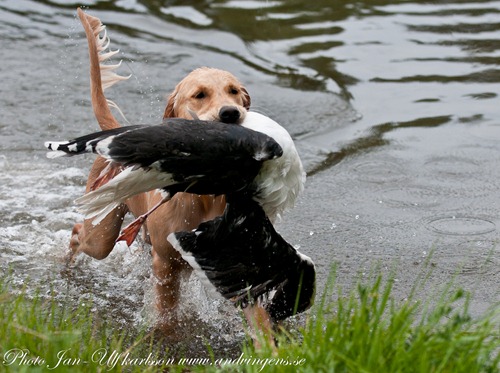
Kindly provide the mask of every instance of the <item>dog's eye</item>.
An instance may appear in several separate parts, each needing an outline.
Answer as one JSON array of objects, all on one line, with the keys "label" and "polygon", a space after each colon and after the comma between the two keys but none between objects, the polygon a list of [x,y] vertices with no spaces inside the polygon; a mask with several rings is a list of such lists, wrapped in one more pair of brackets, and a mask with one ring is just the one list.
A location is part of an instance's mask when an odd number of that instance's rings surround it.
[{"label": "dog's eye", "polygon": [[204,92],[201,92],[197,93],[194,97],[197,99],[203,99],[205,97],[205,93]]},{"label": "dog's eye", "polygon": [[237,95],[239,93],[238,89],[234,88],[230,88],[229,93],[233,95]]}]

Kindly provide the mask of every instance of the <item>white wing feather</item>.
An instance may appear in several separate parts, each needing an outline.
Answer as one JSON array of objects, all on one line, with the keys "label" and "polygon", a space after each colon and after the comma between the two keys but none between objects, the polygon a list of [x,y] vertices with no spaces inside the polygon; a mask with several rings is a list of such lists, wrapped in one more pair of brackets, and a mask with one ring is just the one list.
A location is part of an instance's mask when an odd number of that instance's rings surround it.
[{"label": "white wing feather", "polygon": [[75,203],[80,206],[79,211],[83,213],[87,219],[94,218],[93,222],[94,226],[101,222],[103,218],[127,199],[135,195],[170,185],[173,181],[172,176],[167,173],[159,171],[153,167],[149,170],[145,170],[141,168],[134,169],[133,167],[129,167],[116,176],[111,180],[96,190],[90,192],[75,200]]}]

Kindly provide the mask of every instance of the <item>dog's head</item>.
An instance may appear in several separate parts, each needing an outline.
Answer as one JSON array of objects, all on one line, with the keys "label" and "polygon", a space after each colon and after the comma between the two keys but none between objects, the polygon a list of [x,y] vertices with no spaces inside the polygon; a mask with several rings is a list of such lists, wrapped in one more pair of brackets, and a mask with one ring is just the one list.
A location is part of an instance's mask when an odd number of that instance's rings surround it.
[{"label": "dog's head", "polygon": [[164,113],[164,118],[179,117],[189,119],[197,118],[203,120],[221,121],[225,123],[230,123],[239,124],[244,118],[250,106],[251,100],[247,91],[234,75],[226,71],[212,68],[203,67],[193,71],[184,78],[175,88],[168,100],[167,106]]}]

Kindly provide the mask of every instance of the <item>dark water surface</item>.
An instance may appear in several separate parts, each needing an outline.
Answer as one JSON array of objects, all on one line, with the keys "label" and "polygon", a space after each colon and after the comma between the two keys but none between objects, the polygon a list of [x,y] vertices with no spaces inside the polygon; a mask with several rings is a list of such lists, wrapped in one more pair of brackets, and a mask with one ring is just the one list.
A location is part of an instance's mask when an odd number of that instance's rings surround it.
[{"label": "dark water surface", "polygon": [[[500,1],[253,1],[128,1],[102,2],[86,0],[87,11],[106,23],[113,47],[121,49],[121,74],[134,74],[130,80],[115,87],[107,94],[120,106],[131,123],[159,123],[168,94],[182,77],[198,66],[208,65],[232,71],[249,89],[254,110],[265,113],[284,125],[293,135],[309,175],[306,190],[297,207],[277,226],[282,234],[317,263],[319,293],[323,287],[332,262],[338,262],[339,282],[347,291],[353,282],[378,264],[388,273],[396,264],[395,296],[404,300],[418,276],[426,270],[424,264],[432,252],[429,289],[445,283],[456,273],[456,283],[474,292],[473,311],[478,314],[500,300],[500,166]],[[78,300],[96,299],[95,311],[110,313],[124,324],[146,322],[153,317],[149,257],[140,246],[118,246],[107,260],[98,261],[82,256],[73,271],[65,272],[61,259],[66,253],[71,226],[82,217],[76,211],[72,201],[82,193],[92,157],[49,162],[44,156],[43,141],[74,137],[97,129],[89,101],[87,42],[75,13],[79,2],[0,0],[0,222],[0,270],[13,267],[15,283],[23,284],[29,277],[48,291],[48,284]],[[238,314],[224,302],[213,302],[194,277],[185,284],[183,307],[191,351],[204,350],[204,338],[211,341],[216,353],[231,353],[243,337]]]}]

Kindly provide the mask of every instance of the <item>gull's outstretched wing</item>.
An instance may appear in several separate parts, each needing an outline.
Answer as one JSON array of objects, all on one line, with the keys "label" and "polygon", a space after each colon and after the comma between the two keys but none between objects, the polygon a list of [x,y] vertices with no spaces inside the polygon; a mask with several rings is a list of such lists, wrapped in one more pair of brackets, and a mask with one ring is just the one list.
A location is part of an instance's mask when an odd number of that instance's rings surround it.
[{"label": "gull's outstretched wing", "polygon": [[101,219],[116,206],[136,194],[160,188],[172,195],[180,191],[186,191],[198,194],[225,194],[250,188],[264,161],[282,156],[282,149],[271,137],[241,126],[195,120],[175,119],[167,119],[162,125],[152,126],[129,126],[95,133],[65,142],[46,142],[46,147],[53,152],[47,154],[52,158],[63,155],[73,155],[90,152],[98,154],[112,162],[125,167],[124,171],[96,190],[89,193],[77,200],[86,216]]}]

